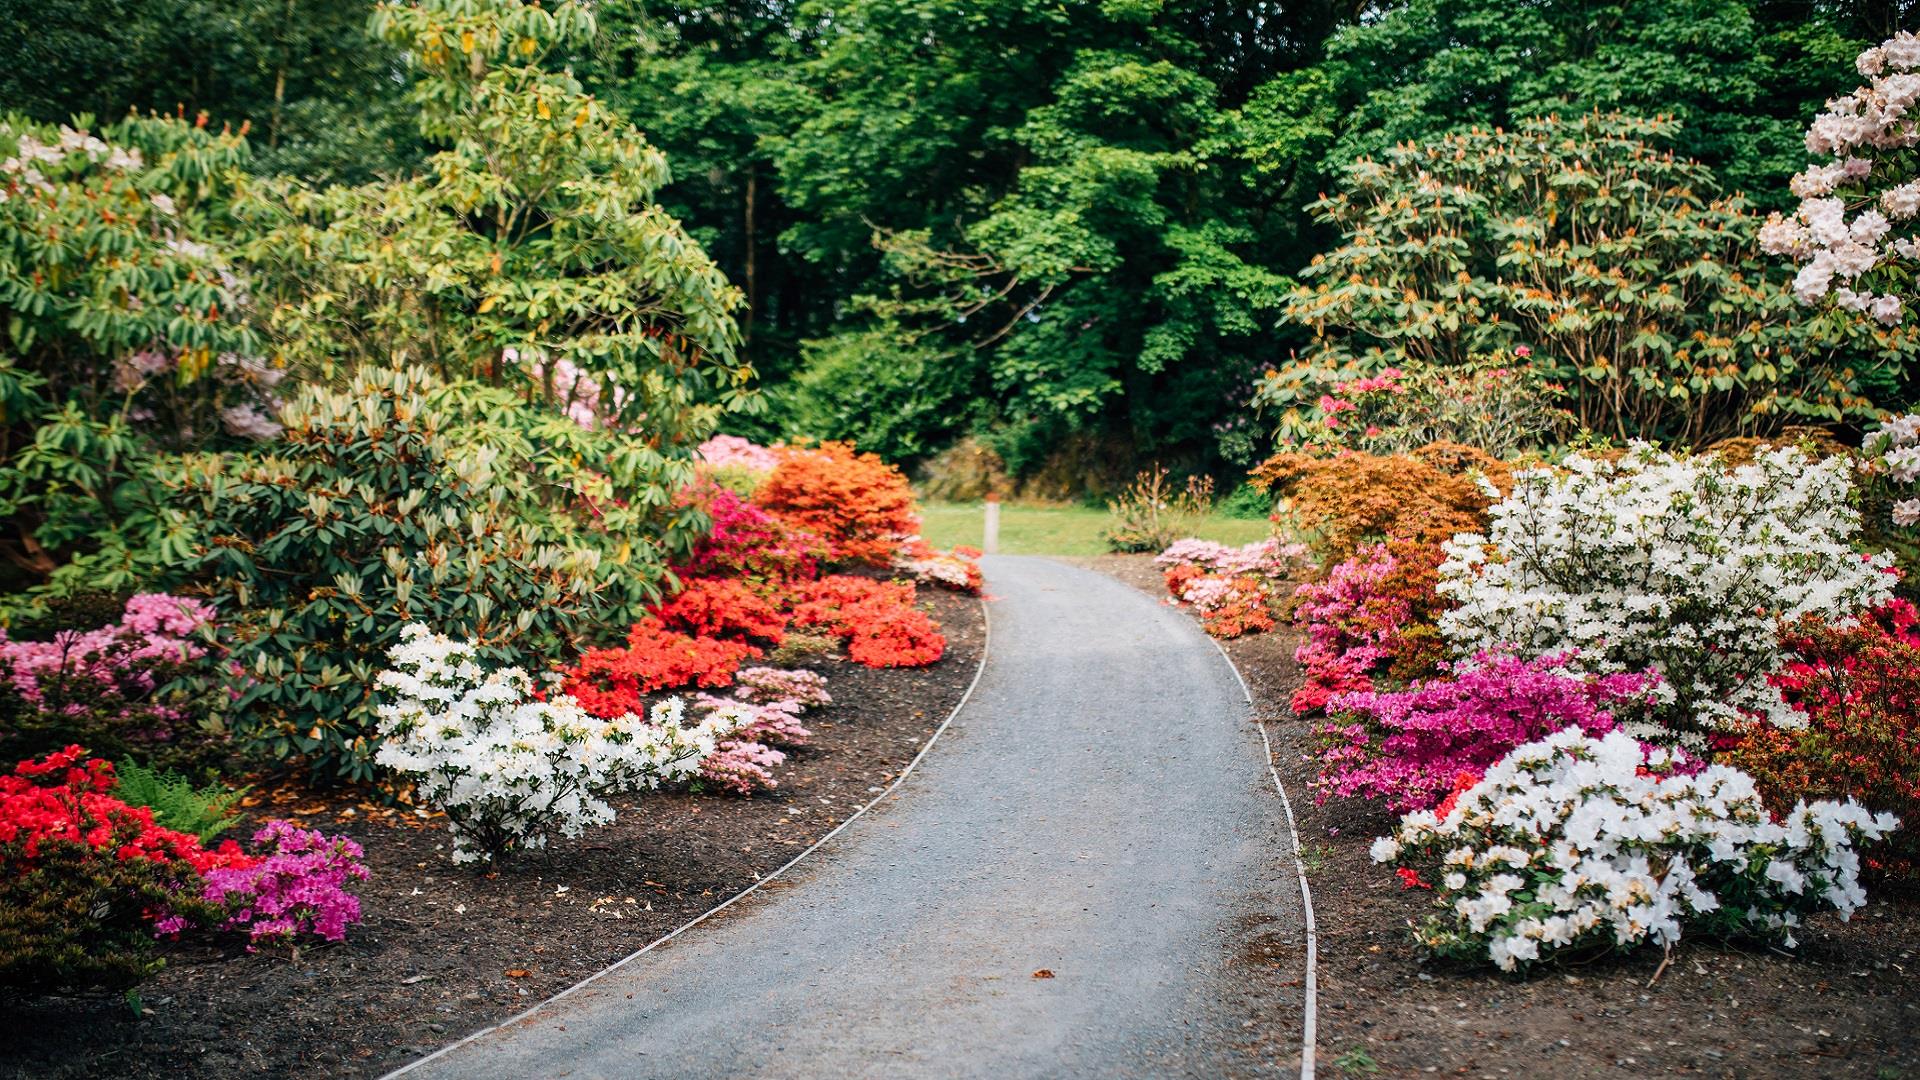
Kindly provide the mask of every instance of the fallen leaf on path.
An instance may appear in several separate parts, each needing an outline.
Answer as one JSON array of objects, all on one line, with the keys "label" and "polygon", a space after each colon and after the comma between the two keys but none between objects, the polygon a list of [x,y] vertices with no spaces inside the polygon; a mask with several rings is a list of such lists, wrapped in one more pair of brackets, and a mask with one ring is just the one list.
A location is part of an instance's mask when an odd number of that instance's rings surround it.
[{"label": "fallen leaf on path", "polygon": [[1032,977],[1036,979],[1051,979],[1055,978],[1055,973],[1050,969],[1043,968],[1033,972]]}]

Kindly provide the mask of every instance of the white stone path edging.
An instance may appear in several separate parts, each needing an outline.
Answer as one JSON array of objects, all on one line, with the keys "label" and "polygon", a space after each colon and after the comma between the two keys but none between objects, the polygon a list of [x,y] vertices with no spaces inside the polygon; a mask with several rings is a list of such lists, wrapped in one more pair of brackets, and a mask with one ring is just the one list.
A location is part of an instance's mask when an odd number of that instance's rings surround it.
[{"label": "white stone path edging", "polygon": [[974,677],[957,703],[908,764],[881,793],[859,807],[843,821],[780,867],[688,922],[601,970],[499,1023],[491,1025],[386,1074],[381,1080],[399,1077],[455,1051],[498,1030],[511,1026],[582,990],[676,938],[751,895],[804,860],[893,793],[910,776],[973,696],[986,670],[991,644],[991,616],[985,595],[980,598],[983,634],[981,653]]},{"label": "white stone path edging", "polygon": [[1293,857],[1302,899],[1306,942],[1306,963],[1303,986],[1302,1052],[1300,1076],[1304,1080],[1314,1080],[1317,1050],[1317,931],[1310,890],[1298,829],[1287,791],[1274,763],[1274,751],[1265,723],[1259,715],[1247,682],[1230,655],[1218,640],[1208,637],[1238,681],[1249,708],[1249,715],[1260,732],[1267,760],[1268,771],[1283,807],[1293,850]]}]

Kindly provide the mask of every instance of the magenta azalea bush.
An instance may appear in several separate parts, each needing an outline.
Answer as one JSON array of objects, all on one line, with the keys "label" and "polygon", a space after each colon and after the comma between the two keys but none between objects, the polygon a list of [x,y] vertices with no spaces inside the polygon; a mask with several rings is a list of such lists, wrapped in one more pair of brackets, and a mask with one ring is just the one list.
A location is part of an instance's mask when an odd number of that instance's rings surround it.
[{"label": "magenta azalea bush", "polygon": [[1528,660],[1483,651],[1468,662],[1455,665],[1451,677],[1430,679],[1399,692],[1350,692],[1333,698],[1327,705],[1328,720],[1317,731],[1323,743],[1320,773],[1314,784],[1317,798],[1357,797],[1381,800],[1396,812],[1431,808],[1447,797],[1460,774],[1479,775],[1515,748],[1574,726],[1595,737],[1615,729],[1617,713],[1650,707],[1660,680],[1652,673],[1579,674],[1570,670],[1566,652]]},{"label": "magenta azalea bush", "polygon": [[252,841],[263,849],[246,865],[207,871],[202,899],[234,910],[222,928],[246,932],[254,944],[263,940],[288,941],[305,932],[329,941],[343,941],[347,927],[361,920],[360,900],[348,890],[348,883],[368,878],[363,849],[349,838],[331,837],[284,820],[272,820],[255,833]]}]

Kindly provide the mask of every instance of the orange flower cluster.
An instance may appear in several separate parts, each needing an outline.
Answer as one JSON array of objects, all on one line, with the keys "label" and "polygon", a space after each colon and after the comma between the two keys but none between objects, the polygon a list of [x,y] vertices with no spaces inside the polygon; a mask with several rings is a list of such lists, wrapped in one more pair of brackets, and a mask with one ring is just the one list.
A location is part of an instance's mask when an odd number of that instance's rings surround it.
[{"label": "orange flower cluster", "polygon": [[902,472],[873,454],[856,452],[849,444],[828,442],[814,448],[790,448],[779,451],[781,462],[754,495],[753,501],[777,517],[827,540],[830,560],[881,567],[890,566],[903,538],[919,532],[913,494]]}]

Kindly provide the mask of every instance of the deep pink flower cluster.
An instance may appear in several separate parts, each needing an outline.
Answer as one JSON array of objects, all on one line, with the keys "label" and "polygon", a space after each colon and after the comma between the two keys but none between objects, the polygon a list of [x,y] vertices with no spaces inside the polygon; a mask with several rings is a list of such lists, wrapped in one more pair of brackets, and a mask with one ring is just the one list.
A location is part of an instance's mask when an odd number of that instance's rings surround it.
[{"label": "deep pink flower cluster", "polygon": [[284,820],[271,820],[256,832],[252,840],[264,850],[249,865],[209,870],[204,876],[204,900],[236,909],[223,925],[223,929],[245,930],[254,943],[264,939],[287,940],[307,931],[329,941],[343,941],[347,927],[360,920],[360,900],[347,890],[347,883],[369,877],[362,848],[349,838],[331,837]]},{"label": "deep pink flower cluster", "polygon": [[206,652],[194,637],[213,620],[213,608],[199,601],[162,594],[139,594],[128,600],[120,622],[88,631],[66,630],[46,642],[8,640],[0,628],[0,663],[23,698],[37,705],[43,700],[42,680],[53,675],[86,677],[113,686],[148,693],[154,688],[150,667],[156,662],[182,662],[200,658]]},{"label": "deep pink flower cluster", "polygon": [[1596,737],[1614,729],[1617,712],[1649,706],[1660,681],[1654,673],[1574,674],[1564,667],[1572,654],[1560,653],[1525,661],[1508,655],[1482,653],[1455,668],[1451,677],[1422,681],[1403,691],[1387,693],[1366,691],[1343,694],[1327,703],[1329,720],[1317,730],[1323,742],[1321,770],[1314,784],[1317,798],[1356,797],[1382,800],[1395,812],[1431,808],[1447,797],[1461,773],[1479,774],[1515,748],[1573,725]]},{"label": "deep pink flower cluster", "polygon": [[1333,567],[1323,581],[1306,583],[1295,590],[1294,619],[1305,635],[1294,656],[1305,677],[1291,700],[1294,712],[1304,714],[1320,710],[1337,694],[1374,690],[1376,676],[1387,672],[1410,678],[1437,663],[1443,651],[1431,621],[1440,601],[1433,590],[1439,558],[1439,549],[1407,542],[1371,545]]}]

